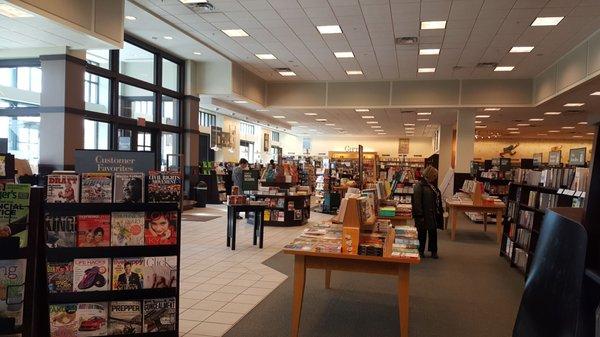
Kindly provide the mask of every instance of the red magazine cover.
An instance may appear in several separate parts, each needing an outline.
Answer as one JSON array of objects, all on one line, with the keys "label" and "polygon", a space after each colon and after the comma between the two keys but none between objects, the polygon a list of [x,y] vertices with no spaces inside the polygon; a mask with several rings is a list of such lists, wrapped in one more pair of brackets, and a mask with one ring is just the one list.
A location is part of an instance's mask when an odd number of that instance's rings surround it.
[{"label": "red magazine cover", "polygon": [[110,246],[110,239],[111,235],[110,228],[110,221],[111,223],[110,215],[106,214],[99,215],[78,215],[77,243],[77,247],[93,247]]},{"label": "red magazine cover", "polygon": [[172,211],[170,212],[151,212],[147,213],[145,225],[145,245],[171,245],[177,243],[177,211]]}]

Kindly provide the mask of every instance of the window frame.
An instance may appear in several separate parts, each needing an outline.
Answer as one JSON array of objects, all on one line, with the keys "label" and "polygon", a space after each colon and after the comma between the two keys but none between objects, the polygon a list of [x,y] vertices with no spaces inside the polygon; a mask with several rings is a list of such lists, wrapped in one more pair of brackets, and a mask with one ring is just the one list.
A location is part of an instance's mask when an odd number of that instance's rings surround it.
[{"label": "window frame", "polygon": [[200,110],[199,113],[199,123],[201,127],[205,127],[209,128],[217,125],[216,120],[216,115],[205,111]]}]

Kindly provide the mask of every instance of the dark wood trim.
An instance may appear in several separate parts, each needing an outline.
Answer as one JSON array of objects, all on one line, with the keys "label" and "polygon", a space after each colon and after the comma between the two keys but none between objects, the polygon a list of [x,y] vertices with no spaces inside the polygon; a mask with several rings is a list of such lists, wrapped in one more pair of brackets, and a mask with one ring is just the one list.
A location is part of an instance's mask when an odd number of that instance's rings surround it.
[{"label": "dark wood trim", "polygon": [[16,117],[21,116],[40,116],[40,109],[39,105],[34,107],[25,107],[5,108],[1,108],[0,111],[0,116]]},{"label": "dark wood trim", "polygon": [[41,55],[40,57],[40,61],[66,61],[76,63],[84,66],[87,65],[87,61],[67,54],[55,54],[51,55]]},{"label": "dark wood trim", "polygon": [[39,58],[26,58],[22,59],[12,59],[0,60],[0,67],[4,68],[8,67],[12,68],[13,67],[39,67],[41,66],[41,62]]},{"label": "dark wood trim", "polygon": [[196,96],[190,95],[184,95],[183,99],[190,100],[200,102],[200,98]]}]

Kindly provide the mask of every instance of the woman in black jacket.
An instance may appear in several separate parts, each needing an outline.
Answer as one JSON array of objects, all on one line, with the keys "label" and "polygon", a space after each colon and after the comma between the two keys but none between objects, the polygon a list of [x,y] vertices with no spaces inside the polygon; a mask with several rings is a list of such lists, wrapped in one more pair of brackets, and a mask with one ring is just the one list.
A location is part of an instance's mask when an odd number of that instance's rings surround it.
[{"label": "woman in black jacket", "polygon": [[431,253],[431,258],[438,259],[437,234],[437,228],[443,228],[443,212],[441,198],[441,194],[436,184],[438,176],[437,169],[431,166],[427,166],[422,173],[422,179],[414,185],[414,189],[412,201],[412,211],[418,233],[419,243],[419,253],[421,257],[424,257],[425,246],[427,242],[427,237],[429,238],[428,249]]}]

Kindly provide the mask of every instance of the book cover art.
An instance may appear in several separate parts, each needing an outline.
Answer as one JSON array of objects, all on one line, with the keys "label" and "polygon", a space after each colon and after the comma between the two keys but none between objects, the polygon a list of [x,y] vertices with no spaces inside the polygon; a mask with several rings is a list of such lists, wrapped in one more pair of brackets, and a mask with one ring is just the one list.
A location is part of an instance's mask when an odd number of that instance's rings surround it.
[{"label": "book cover art", "polygon": [[144,240],[145,212],[111,212],[111,246],[144,246]]},{"label": "book cover art", "polygon": [[287,210],[289,211],[293,211],[294,209],[294,203],[293,201],[289,201],[287,205]]},{"label": "book cover art", "polygon": [[54,293],[73,292],[73,262],[47,262],[47,273],[48,289],[49,293]]},{"label": "book cover art", "polygon": [[277,202],[276,207],[279,208],[283,209],[285,204],[285,199],[283,198],[278,198],[277,200],[276,198]]},{"label": "book cover art", "polygon": [[79,326],[77,316],[78,304],[54,304],[49,306],[50,335],[52,337],[77,337],[77,334]]},{"label": "book cover art", "polygon": [[159,257],[144,257],[144,288],[168,288],[177,286],[177,256],[163,256]]},{"label": "book cover art", "polygon": [[145,245],[171,245],[177,243],[177,211],[171,211],[169,212],[149,212],[147,215],[145,225]]},{"label": "book cover art", "polygon": [[47,194],[46,201],[49,203],[75,203],[79,202],[79,175],[75,174],[54,174],[54,173],[47,176]]},{"label": "book cover art", "polygon": [[284,211],[281,211],[277,212],[277,221],[280,222],[284,222],[285,220],[285,213]]},{"label": "book cover art", "polygon": [[0,237],[15,237],[19,239],[19,246],[22,248],[27,246],[28,234],[28,224],[30,193],[30,185],[26,184],[14,184],[10,183],[5,185],[3,190],[0,190]]},{"label": "book cover art", "polygon": [[45,219],[46,229],[46,243],[47,247],[52,248],[75,247],[76,243],[77,216],[54,216],[46,215]]},{"label": "book cover art", "polygon": [[140,301],[114,301],[109,303],[108,324],[108,335],[134,334],[142,332],[142,305]]},{"label": "book cover art", "polygon": [[181,200],[182,174],[178,171],[149,171],[148,176],[149,179],[148,184],[148,202],[178,202]]},{"label": "book cover art", "polygon": [[269,210],[265,210],[263,214],[263,221],[267,222],[270,221],[271,217],[271,211]]},{"label": "book cover art", "polygon": [[107,336],[108,307],[108,303],[104,302],[100,302],[98,303],[78,303],[77,306],[77,315],[76,313],[78,324],[77,333],[77,337],[96,336]]},{"label": "book cover art", "polygon": [[110,258],[90,258],[88,259],[75,259],[73,263],[73,291],[77,292],[96,291],[103,291],[110,290]]},{"label": "book cover art", "polygon": [[172,298],[148,299],[144,300],[143,305],[143,333],[155,332],[174,331],[176,324],[176,300],[173,296]]},{"label": "book cover art", "polygon": [[106,214],[102,214],[100,215],[78,215],[77,218],[78,226],[77,233],[77,247],[95,247],[110,246],[110,215]]},{"label": "book cover art", "polygon": [[95,173],[81,173],[81,203],[112,203],[112,174],[109,172],[97,172]]},{"label": "book cover art", "polygon": [[118,172],[114,174],[114,202],[119,203],[144,203],[144,173],[140,172]]},{"label": "book cover art", "polygon": [[112,290],[134,290],[143,288],[144,280],[144,258],[114,258],[112,266]]},{"label": "book cover art", "polygon": [[302,220],[302,210],[294,210],[294,220]]},{"label": "book cover art", "polygon": [[16,259],[12,260],[0,260],[0,319],[5,318],[11,318],[15,320],[15,327],[19,327],[22,325],[23,317],[23,305],[25,286],[26,271],[27,259]]}]

